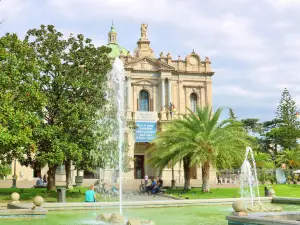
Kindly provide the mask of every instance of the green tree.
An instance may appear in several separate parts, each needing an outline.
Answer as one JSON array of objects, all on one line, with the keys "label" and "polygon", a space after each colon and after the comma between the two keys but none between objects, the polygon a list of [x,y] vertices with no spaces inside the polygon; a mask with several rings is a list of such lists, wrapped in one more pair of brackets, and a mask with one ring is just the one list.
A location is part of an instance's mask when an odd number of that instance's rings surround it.
[{"label": "green tree", "polygon": [[229,119],[236,120],[237,120],[237,118],[232,108],[229,108]]},{"label": "green tree", "polygon": [[11,174],[11,167],[10,169],[9,165],[6,164],[2,165],[4,164],[0,164],[0,178],[3,178],[10,174]]},{"label": "green tree", "polygon": [[183,119],[173,120],[166,129],[158,134],[154,142],[155,144],[154,157],[157,157],[153,164],[159,166],[159,168],[164,168],[172,159],[174,163],[183,159],[185,178],[185,187],[186,189],[190,188],[190,170],[193,165],[202,166],[202,188],[203,192],[209,192],[209,172],[212,166],[221,165],[225,167],[230,168],[234,162],[234,160],[238,158],[242,159],[244,155],[244,149],[250,142],[249,136],[247,134],[244,130],[241,123],[237,121],[228,120],[220,121],[220,117],[222,110],[218,109],[214,114],[208,106],[204,108],[198,108],[194,114],[191,110],[189,114],[184,116]]},{"label": "green tree", "polygon": [[276,161],[279,165],[284,164],[288,167],[286,168],[293,169],[298,168],[300,165],[300,151],[298,149],[288,150],[290,149],[282,151],[278,154]]},{"label": "green tree", "polygon": [[277,108],[276,117],[277,120],[280,121],[279,125],[276,132],[280,146],[281,146],[285,149],[291,149],[296,147],[297,145],[297,139],[299,136],[299,123],[296,116],[297,110],[296,104],[294,100],[292,98],[288,90],[285,88],[283,91],[281,99],[279,104]]},{"label": "green tree", "polygon": [[272,152],[272,154],[276,157],[278,151],[279,141],[279,135],[277,131],[279,129],[277,129],[280,123],[280,120],[276,119],[274,119],[270,121],[266,121],[262,123],[262,129],[260,134],[259,145],[260,143],[260,148],[259,150],[263,152]]},{"label": "green tree", "polygon": [[25,40],[27,40],[37,54],[37,60],[39,68],[39,75],[36,79],[41,83],[40,90],[45,95],[46,106],[37,112],[44,122],[42,125],[35,129],[34,138],[37,143],[38,147],[35,152],[35,158],[29,163],[33,164],[37,162],[48,165],[48,189],[52,191],[55,187],[55,173],[57,167],[65,162],[67,178],[67,186],[71,187],[70,180],[70,172],[71,164],[74,163],[76,167],[81,169],[90,168],[99,162],[100,155],[99,144],[106,137],[108,133],[99,121],[104,120],[103,116],[104,108],[107,104],[106,96],[107,86],[107,74],[111,67],[107,54],[111,49],[104,47],[97,48],[93,45],[91,39],[86,38],[81,34],[74,36],[65,37],[51,25],[46,26],[42,25],[39,29],[33,29],[28,31]]},{"label": "green tree", "polygon": [[261,124],[259,123],[259,119],[255,118],[245,118],[247,119],[243,119],[240,121],[244,124],[243,125],[247,132],[251,133],[253,135],[261,132]]},{"label": "green tree", "polygon": [[274,163],[270,154],[269,153],[254,151],[254,156],[257,170],[258,174],[258,179],[264,184],[270,177],[268,174],[268,169],[274,169]]},{"label": "green tree", "polygon": [[39,90],[40,83],[35,79],[39,72],[35,53],[26,41],[21,41],[16,34],[7,34],[0,38],[0,160],[2,164],[10,164],[15,157],[22,163],[24,162],[26,153],[31,155],[35,148],[35,142],[33,136],[33,132],[36,127],[40,125],[41,121],[36,112],[44,107],[44,96]]}]

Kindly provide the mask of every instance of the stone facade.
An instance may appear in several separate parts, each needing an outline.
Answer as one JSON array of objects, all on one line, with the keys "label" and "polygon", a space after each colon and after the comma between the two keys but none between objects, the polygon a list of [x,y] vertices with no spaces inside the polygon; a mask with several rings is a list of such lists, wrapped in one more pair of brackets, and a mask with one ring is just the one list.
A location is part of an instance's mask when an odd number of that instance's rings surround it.
[{"label": "stone facade", "polygon": [[[157,115],[157,131],[163,130],[165,125],[175,118],[188,112],[187,108],[194,110],[196,106],[201,106],[212,105],[212,82],[211,78],[214,73],[211,69],[211,61],[207,56],[202,60],[194,50],[182,60],[180,56],[176,59],[173,59],[170,53],[160,53],[158,58],[155,58],[154,51],[150,46],[150,42],[147,35],[148,24],[141,24],[141,36],[137,43],[137,47],[133,54],[121,52],[119,57],[123,62],[126,75],[126,117],[128,121],[135,123],[136,113],[140,111],[149,111]],[[146,163],[151,156],[146,151],[150,143],[135,143],[135,131],[127,128],[125,137],[129,147],[129,157],[135,159],[130,163],[131,171],[124,174],[124,178],[128,180],[133,179],[142,179],[146,173],[149,177],[162,176],[162,180],[171,180],[171,169],[166,169],[161,173]],[[180,184],[183,180],[183,170],[182,165],[175,165],[175,178]],[[192,178],[201,182],[201,168],[194,167],[192,171]],[[215,181],[215,170],[212,170],[211,181]],[[141,100],[141,92],[146,93],[146,99]]]}]

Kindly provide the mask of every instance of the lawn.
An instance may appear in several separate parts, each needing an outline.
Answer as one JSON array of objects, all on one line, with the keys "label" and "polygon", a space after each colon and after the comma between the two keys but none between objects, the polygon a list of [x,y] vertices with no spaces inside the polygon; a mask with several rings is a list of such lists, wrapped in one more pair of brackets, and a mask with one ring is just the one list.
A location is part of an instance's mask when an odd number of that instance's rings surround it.
[{"label": "lawn", "polygon": [[[203,199],[224,198],[236,198],[240,197],[240,188],[212,188],[210,193],[202,193],[202,189],[200,188],[192,188],[191,190],[185,191],[183,189],[167,190],[166,194],[170,195],[171,196],[177,197],[185,199]],[[271,185],[275,191],[277,197],[291,197],[300,198],[300,186],[296,185],[289,185],[283,184],[281,185]],[[260,196],[264,196],[264,186],[260,186]],[[265,185],[268,186],[270,185]]]},{"label": "lawn", "polygon": [[[45,202],[57,202],[57,192],[53,191],[49,191],[48,192],[46,188],[0,188],[0,203],[6,203],[10,201],[11,197],[10,198],[11,193],[16,192],[20,194],[20,201],[23,202],[31,202],[34,197],[38,195],[43,197]],[[86,187],[76,187],[66,193],[66,198],[67,202],[84,202]],[[97,201],[106,201],[98,195],[97,196]]]}]

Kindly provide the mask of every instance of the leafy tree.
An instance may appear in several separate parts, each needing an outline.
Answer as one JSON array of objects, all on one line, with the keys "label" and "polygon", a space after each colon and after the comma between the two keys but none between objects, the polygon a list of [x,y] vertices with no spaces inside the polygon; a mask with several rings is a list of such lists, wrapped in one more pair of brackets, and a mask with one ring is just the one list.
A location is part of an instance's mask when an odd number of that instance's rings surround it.
[{"label": "leafy tree", "polygon": [[105,112],[104,108],[107,104],[106,96],[107,84],[107,74],[111,67],[107,54],[111,49],[104,47],[97,48],[93,45],[91,39],[86,38],[81,34],[74,36],[65,37],[51,25],[46,26],[42,25],[39,29],[33,29],[28,31],[25,40],[29,42],[37,55],[39,75],[36,80],[41,83],[40,87],[40,91],[44,94],[46,103],[45,107],[36,112],[44,121],[34,132],[34,139],[37,143],[37,147],[34,158],[29,159],[31,166],[36,162],[43,164],[48,164],[48,189],[52,191],[55,187],[55,174],[57,166],[65,162],[67,177],[67,186],[70,186],[70,172],[71,164],[74,163],[77,168],[83,169],[90,168],[99,162],[99,158],[103,158],[107,157],[106,153],[99,150],[101,141],[107,137],[106,127],[101,127]]},{"label": "leafy tree", "polygon": [[35,144],[33,130],[40,125],[41,120],[35,112],[44,107],[44,96],[39,90],[40,83],[35,79],[38,74],[36,56],[36,54],[26,41],[21,41],[16,34],[7,34],[0,38],[0,160],[2,164],[10,164],[14,158],[17,158],[21,163],[24,162],[24,156],[27,152],[30,156],[35,148]]},{"label": "leafy tree", "polygon": [[292,98],[288,90],[285,88],[283,91],[281,99],[279,104],[277,108],[276,117],[276,119],[281,122],[280,123],[278,127],[276,132],[278,139],[280,145],[285,149],[291,149],[296,147],[297,145],[297,139],[300,135],[299,130],[299,122],[298,122],[296,117],[297,109],[295,101]]},{"label": "leafy tree", "polygon": [[245,118],[247,119],[243,119],[240,121],[244,124],[243,125],[247,132],[251,133],[252,134],[260,133],[261,131],[261,124],[259,123],[259,119],[255,118]]},{"label": "leafy tree", "polygon": [[268,153],[263,152],[259,152],[255,151],[254,154],[255,161],[258,174],[258,179],[264,184],[268,179],[269,181],[270,177],[267,170],[273,168],[274,168],[274,163],[273,163],[271,155]]},{"label": "leafy tree", "polygon": [[237,120],[237,118],[232,108],[229,108],[229,119],[236,120]]},{"label": "leafy tree", "polygon": [[277,155],[277,153],[279,145],[279,140],[277,132],[276,134],[276,129],[277,129],[280,122],[278,119],[274,119],[270,121],[266,121],[261,124],[261,129],[259,141],[260,148],[258,149],[262,152],[272,153],[274,157],[275,156]]},{"label": "leafy tree", "polygon": [[155,159],[151,162],[160,168],[164,168],[172,159],[174,163],[183,159],[185,178],[185,189],[190,188],[190,170],[193,165],[202,166],[202,188],[203,192],[209,192],[209,173],[211,166],[222,165],[225,167],[230,168],[236,158],[243,159],[245,147],[249,145],[249,137],[243,128],[240,122],[229,120],[220,121],[221,109],[219,109],[213,114],[209,107],[204,108],[198,108],[194,114],[191,110],[189,114],[184,116],[183,119],[173,120],[166,129],[158,134],[154,142],[156,147],[153,151]]},{"label": "leafy tree", "polygon": [[6,177],[7,175],[11,174],[11,167],[10,169],[9,165],[5,164],[0,164],[0,178]]}]

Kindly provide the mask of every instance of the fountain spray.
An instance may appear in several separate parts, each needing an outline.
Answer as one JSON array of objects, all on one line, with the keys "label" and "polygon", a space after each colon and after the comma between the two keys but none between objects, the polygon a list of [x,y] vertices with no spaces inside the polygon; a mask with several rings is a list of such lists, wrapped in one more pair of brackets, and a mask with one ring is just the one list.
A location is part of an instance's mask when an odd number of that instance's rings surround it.
[{"label": "fountain spray", "polygon": [[119,151],[119,208],[121,216],[122,214],[122,195],[123,189],[122,185],[123,181],[122,175],[123,165],[123,158],[124,136],[124,126],[125,122],[124,107],[124,86],[125,76],[123,62],[117,57],[114,62],[113,64],[111,73],[110,73],[116,95],[117,111],[117,117],[119,129],[118,149]]}]

